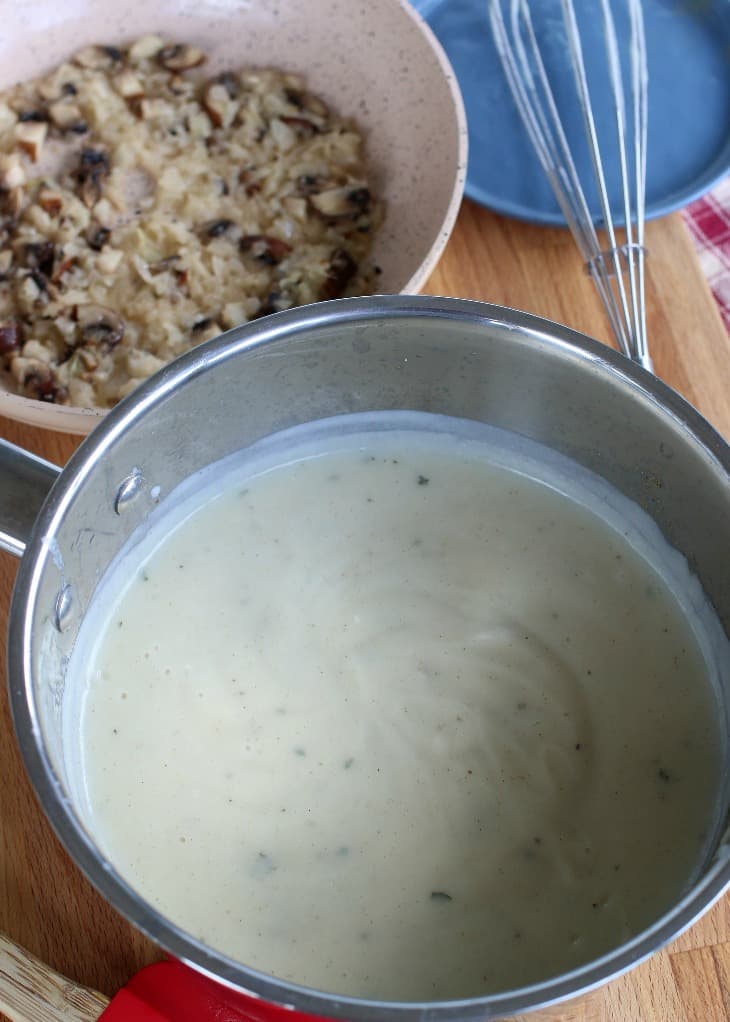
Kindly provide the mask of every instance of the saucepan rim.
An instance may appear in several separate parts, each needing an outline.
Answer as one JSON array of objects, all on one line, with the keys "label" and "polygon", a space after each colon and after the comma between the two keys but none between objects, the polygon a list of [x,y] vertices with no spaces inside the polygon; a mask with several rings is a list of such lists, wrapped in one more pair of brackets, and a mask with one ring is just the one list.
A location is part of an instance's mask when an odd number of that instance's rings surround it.
[{"label": "saucepan rim", "polygon": [[214,366],[281,339],[336,324],[419,317],[505,329],[536,346],[560,347],[567,356],[585,361],[597,372],[625,380],[638,398],[656,405],[672,424],[687,432],[730,479],[730,447],[688,402],[647,371],[601,343],[561,325],[521,311],[475,301],[415,295],[378,295],[361,298],[341,299],[282,312],[235,329],[188,352],[153,377],[111,411],[82,444],[57,479],[37,519],[19,568],[11,606],[8,633],[8,674],[12,714],[23,760],[44,812],[71,857],[106,900],[139,929],[171,955],[234,991],[309,1014],[367,1022],[400,1022],[407,1019],[486,1019],[532,1010],[585,993],[636,965],[692,924],[730,885],[730,845],[723,841],[707,871],[669,912],[631,941],[571,972],[519,989],[457,1000],[430,1002],[377,1001],[328,994],[281,980],[246,966],[205,946],[167,920],[139,895],[111,868],[82,826],[45,747],[33,693],[31,656],[32,620],[39,584],[47,558],[51,556],[55,527],[72,503],[85,477],[119,434],[129,429],[168,392]]}]

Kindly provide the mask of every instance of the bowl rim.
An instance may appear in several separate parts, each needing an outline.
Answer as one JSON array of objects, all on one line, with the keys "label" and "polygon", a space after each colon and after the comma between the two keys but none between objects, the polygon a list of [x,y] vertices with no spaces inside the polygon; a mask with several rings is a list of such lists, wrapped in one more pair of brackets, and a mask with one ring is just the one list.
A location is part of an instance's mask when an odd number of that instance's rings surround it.
[{"label": "bowl rim", "polygon": [[464,99],[453,67],[441,43],[424,17],[406,0],[396,0],[405,14],[415,23],[430,46],[439,64],[450,92],[456,118],[457,142],[457,168],[451,196],[436,237],[420,266],[400,290],[400,294],[419,292],[434,269],[451,235],[462,201],[466,184],[468,161],[468,129]]},{"label": "bowl rim", "polygon": [[362,1022],[421,1022],[425,1018],[447,1022],[496,1018],[541,1008],[585,994],[636,966],[689,927],[724,893],[730,883],[730,838],[724,836],[707,871],[656,922],[624,944],[572,971],[522,988],[469,998],[431,1002],[377,1001],[329,994],[284,981],[242,964],[209,948],[171,923],[133,891],[102,856],[73,811],[44,744],[33,691],[30,643],[34,605],[44,564],[50,555],[56,523],[64,514],[91,465],[134,421],[179,384],[233,357],[243,357],[262,346],[320,326],[418,316],[506,329],[539,347],[555,349],[589,365],[593,371],[626,384],[639,400],[647,401],[686,433],[730,481],[730,445],[687,401],[659,379],[618,352],[570,328],[521,311],[467,299],[388,295],[334,300],[284,311],[236,328],[186,353],[147,381],[115,407],[71,459],[41,510],[19,568],[10,611],[8,630],[8,680],[13,721],[25,766],[46,816],[77,866],[111,905],[172,956],[221,986],[230,990],[233,1005],[238,994],[315,1016]]},{"label": "bowl rim", "polygon": [[[468,128],[463,97],[455,72],[441,43],[424,17],[406,0],[393,0],[394,4],[412,24],[426,42],[437,62],[447,87],[453,108],[456,143],[455,159],[456,169],[449,199],[436,235],[420,264],[399,290],[399,294],[418,293],[424,285],[439,261],[452,233],[465,191],[468,165]],[[5,389],[4,382],[9,374],[0,372],[0,415],[28,425],[76,435],[86,435],[108,414],[108,410],[84,406],[56,405],[14,393]]]}]

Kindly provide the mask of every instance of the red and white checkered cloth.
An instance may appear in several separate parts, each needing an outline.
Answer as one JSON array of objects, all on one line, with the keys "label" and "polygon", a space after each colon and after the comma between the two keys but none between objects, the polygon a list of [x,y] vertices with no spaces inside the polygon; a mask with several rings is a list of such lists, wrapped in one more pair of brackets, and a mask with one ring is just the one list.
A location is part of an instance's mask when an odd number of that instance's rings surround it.
[{"label": "red and white checkered cloth", "polygon": [[730,175],[704,197],[692,203],[682,211],[684,220],[691,233],[703,272],[718,304],[721,315],[730,333]]}]

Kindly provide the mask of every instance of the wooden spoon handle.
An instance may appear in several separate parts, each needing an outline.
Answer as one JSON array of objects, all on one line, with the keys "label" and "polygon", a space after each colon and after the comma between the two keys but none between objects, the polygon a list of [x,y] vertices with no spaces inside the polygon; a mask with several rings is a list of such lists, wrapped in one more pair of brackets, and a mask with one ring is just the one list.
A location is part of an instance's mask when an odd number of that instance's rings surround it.
[{"label": "wooden spoon handle", "polygon": [[108,1003],[108,999],[96,991],[74,983],[55,971],[5,936],[0,933],[0,1011],[12,1022],[96,1022]]}]

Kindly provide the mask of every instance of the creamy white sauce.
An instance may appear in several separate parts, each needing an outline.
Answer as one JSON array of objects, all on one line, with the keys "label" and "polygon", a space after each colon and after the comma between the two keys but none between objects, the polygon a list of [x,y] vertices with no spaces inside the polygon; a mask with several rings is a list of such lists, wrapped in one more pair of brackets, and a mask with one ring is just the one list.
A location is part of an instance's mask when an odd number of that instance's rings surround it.
[{"label": "creamy white sauce", "polygon": [[210,945],[252,966],[305,985],[356,996],[411,1000],[462,997],[532,982],[568,970],[616,946],[661,916],[697,874],[719,825],[722,746],[713,684],[719,631],[682,557],[670,550],[649,518],[599,480],[535,446],[489,429],[429,416],[397,415],[346,419],[285,434],[190,485],[113,571],[80,635],[67,683],[68,749],[81,718],[81,749],[69,762],[84,818],[119,872],[165,915]]}]

